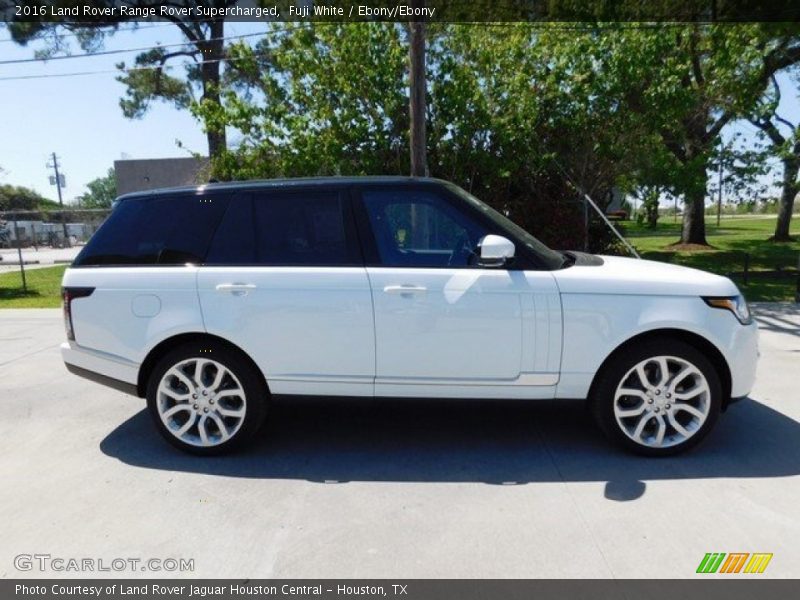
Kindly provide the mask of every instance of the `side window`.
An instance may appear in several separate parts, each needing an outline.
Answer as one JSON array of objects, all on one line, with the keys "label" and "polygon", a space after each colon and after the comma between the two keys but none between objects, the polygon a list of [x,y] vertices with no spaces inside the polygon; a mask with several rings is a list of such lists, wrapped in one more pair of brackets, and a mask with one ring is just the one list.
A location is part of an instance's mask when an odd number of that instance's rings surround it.
[{"label": "side window", "polygon": [[476,259],[474,251],[480,239],[489,232],[469,215],[457,210],[446,200],[434,192],[422,190],[401,189],[397,190],[364,190],[363,195],[365,207],[375,239],[381,264],[388,266],[433,267],[466,267],[475,265]]},{"label": "side window", "polygon": [[362,264],[349,217],[345,212],[346,206],[338,192],[295,191],[255,194],[254,199],[254,220],[256,232],[256,260],[257,264],[280,266],[338,266]]},{"label": "side window", "polygon": [[132,198],[121,202],[75,260],[75,265],[180,265],[188,263],[202,263],[214,232],[228,204],[228,197],[220,196],[183,195],[177,196]]},{"label": "side window", "polygon": [[249,195],[239,195],[232,198],[226,212],[217,228],[213,241],[206,257],[205,264],[212,265],[251,265],[255,263],[255,228],[252,201]]}]

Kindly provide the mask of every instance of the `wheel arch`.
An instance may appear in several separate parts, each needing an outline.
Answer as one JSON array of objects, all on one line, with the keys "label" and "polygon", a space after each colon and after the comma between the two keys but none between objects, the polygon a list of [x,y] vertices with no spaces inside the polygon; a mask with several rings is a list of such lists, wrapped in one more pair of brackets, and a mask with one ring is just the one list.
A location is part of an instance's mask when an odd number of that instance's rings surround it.
[{"label": "wheel arch", "polygon": [[626,340],[616,347],[603,361],[595,373],[589,392],[589,399],[594,396],[595,388],[600,375],[610,362],[629,348],[646,340],[661,339],[667,338],[680,340],[692,346],[705,355],[715,368],[719,376],[723,392],[722,405],[723,411],[730,402],[732,383],[732,375],[727,361],[722,353],[711,341],[696,333],[682,329],[672,328],[660,328],[640,333]]},{"label": "wheel arch", "polygon": [[138,396],[142,398],[146,397],[147,382],[152,371],[160,359],[176,347],[193,343],[200,345],[211,342],[225,346],[229,350],[237,354],[251,365],[259,375],[268,394],[270,393],[268,383],[263,372],[248,354],[238,346],[225,339],[215,335],[203,332],[189,332],[175,335],[161,341],[149,351],[139,370],[136,388]]}]

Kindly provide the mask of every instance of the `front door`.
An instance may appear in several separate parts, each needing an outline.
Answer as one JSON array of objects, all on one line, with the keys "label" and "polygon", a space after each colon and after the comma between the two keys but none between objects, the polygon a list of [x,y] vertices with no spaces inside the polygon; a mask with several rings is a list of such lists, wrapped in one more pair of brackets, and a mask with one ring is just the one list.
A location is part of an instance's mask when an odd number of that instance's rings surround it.
[{"label": "front door", "polygon": [[[375,395],[442,396],[465,396],[502,395],[516,385],[536,384],[535,373],[522,361],[529,353],[522,347],[527,343],[533,347],[534,339],[524,339],[524,320],[534,323],[533,309],[536,278],[528,278],[523,270],[480,267],[474,252],[481,238],[492,231],[435,188],[417,188],[383,189],[366,187],[360,195],[361,224],[377,255],[367,269],[371,287],[375,313],[376,355]],[[552,278],[547,274],[545,285],[551,290]]]}]

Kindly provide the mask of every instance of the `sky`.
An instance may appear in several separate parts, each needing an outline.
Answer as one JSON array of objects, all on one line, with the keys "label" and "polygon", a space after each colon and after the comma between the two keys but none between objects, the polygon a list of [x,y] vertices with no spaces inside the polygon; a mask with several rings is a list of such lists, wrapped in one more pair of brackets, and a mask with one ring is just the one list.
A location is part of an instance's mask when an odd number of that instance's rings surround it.
[{"label": "sky", "polygon": [[[67,181],[63,201],[70,203],[86,190],[87,183],[106,174],[114,161],[123,158],[144,159],[188,156],[193,152],[205,154],[207,150],[206,138],[199,125],[189,114],[162,103],[155,103],[141,120],[129,120],[124,117],[118,104],[126,88],[115,79],[115,64],[123,60],[130,65],[138,52],[104,56],[93,56],[18,64],[0,64],[0,170],[0,182],[28,187],[53,200],[57,200],[57,189],[48,183],[52,170],[47,167],[52,152],[56,153]],[[139,30],[119,32],[105,41],[104,50],[123,50],[183,42],[176,26],[166,23],[143,24]],[[779,79],[783,91],[780,114],[794,123],[800,122],[800,103],[797,84],[782,75]],[[9,41],[9,32],[0,27],[0,62],[33,58],[35,50],[43,47],[42,41],[23,47]],[[248,23],[228,23],[225,36],[258,32],[266,29],[266,24]],[[752,140],[756,131],[752,124],[739,122],[726,128],[722,136],[728,140],[735,130]],[[101,74],[4,81],[3,77],[68,74],[82,71],[113,71]],[[72,54],[83,54],[76,45],[72,49]]]},{"label": "sky", "polygon": [[[3,77],[26,75],[51,75],[84,71],[114,71],[116,62],[124,61],[131,65],[137,52],[105,56],[97,56],[21,64],[0,65],[0,136],[0,183],[30,187],[46,197],[57,200],[57,187],[50,185],[48,177],[54,173],[47,167],[52,151],[58,155],[62,173],[66,174],[67,186],[63,191],[65,203],[86,191],[85,185],[97,177],[104,176],[115,160],[123,158],[159,158],[189,156],[191,152],[207,153],[206,138],[199,125],[189,114],[162,103],[154,103],[151,109],[141,120],[128,120],[122,114],[118,101],[125,93],[125,86],[115,80],[115,73],[25,80],[2,81]],[[170,23],[143,24],[138,32],[119,32],[105,41],[104,50],[139,48],[184,41],[177,28]],[[0,61],[34,58],[34,50],[44,47],[44,43],[33,43],[23,47],[9,41],[9,32],[0,26]],[[265,30],[265,24],[234,23],[226,26],[226,36]],[[76,44],[72,54],[84,53]],[[177,139],[184,145],[178,148]]]}]

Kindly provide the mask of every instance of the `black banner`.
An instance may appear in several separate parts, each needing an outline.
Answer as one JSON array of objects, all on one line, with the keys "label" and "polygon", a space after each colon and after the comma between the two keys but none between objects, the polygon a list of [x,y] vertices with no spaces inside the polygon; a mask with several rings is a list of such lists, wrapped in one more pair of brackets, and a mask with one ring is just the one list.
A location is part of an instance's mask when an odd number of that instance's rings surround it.
[{"label": "black banner", "polygon": [[282,598],[288,600],[338,599],[342,600],[387,598],[409,600],[437,600],[441,599],[468,600],[565,600],[617,600],[625,598],[655,600],[746,600],[788,599],[800,595],[800,580],[760,580],[752,578],[715,580],[390,580],[213,580],[0,580],[0,597],[5,599],[100,600],[183,600],[187,599],[206,600],[263,600],[267,598]]},{"label": "black banner", "polygon": [[229,3],[186,0],[0,0],[0,18],[7,22],[57,22],[73,24],[90,24],[172,20],[176,19],[206,21],[210,19],[257,22],[292,21],[335,21],[348,22],[387,21],[404,22],[418,20],[437,22],[584,22],[589,21],[610,22],[800,22],[800,3],[783,0],[433,0],[244,0]]}]

